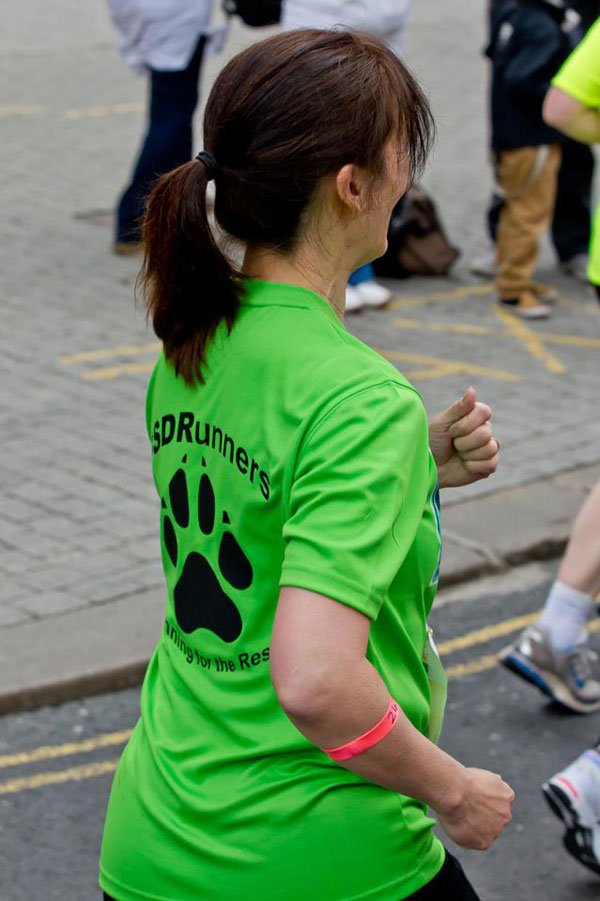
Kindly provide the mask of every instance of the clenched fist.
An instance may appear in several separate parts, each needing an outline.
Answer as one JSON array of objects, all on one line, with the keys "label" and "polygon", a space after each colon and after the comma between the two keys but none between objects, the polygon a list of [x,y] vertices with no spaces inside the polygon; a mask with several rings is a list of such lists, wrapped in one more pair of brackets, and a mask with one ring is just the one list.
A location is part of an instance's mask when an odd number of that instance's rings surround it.
[{"label": "clenched fist", "polygon": [[493,435],[490,419],[492,415],[491,408],[485,404],[477,401],[475,389],[470,387],[461,398],[430,421],[429,430],[430,447],[438,469],[438,480],[440,487],[460,487],[488,477],[495,472],[499,461],[499,443]]}]

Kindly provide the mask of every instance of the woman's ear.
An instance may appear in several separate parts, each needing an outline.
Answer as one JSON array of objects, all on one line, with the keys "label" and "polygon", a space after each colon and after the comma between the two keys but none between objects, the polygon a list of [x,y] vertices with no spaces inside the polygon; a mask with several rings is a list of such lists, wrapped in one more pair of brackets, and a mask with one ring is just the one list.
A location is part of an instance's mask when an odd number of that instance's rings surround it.
[{"label": "woman's ear", "polygon": [[361,168],[351,164],[345,164],[338,172],[335,178],[335,186],[337,195],[342,204],[347,207],[350,211],[357,213],[363,211],[366,207],[366,200],[367,180],[364,172]]}]

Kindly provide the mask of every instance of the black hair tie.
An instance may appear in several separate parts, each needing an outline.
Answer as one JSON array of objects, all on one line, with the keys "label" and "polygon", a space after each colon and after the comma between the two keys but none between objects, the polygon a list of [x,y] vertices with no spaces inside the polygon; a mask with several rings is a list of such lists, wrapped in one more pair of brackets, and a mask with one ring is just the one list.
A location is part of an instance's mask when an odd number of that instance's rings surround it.
[{"label": "black hair tie", "polygon": [[214,157],[208,151],[200,151],[195,158],[195,159],[203,163],[207,171],[208,180],[214,180],[220,172],[220,168]]}]

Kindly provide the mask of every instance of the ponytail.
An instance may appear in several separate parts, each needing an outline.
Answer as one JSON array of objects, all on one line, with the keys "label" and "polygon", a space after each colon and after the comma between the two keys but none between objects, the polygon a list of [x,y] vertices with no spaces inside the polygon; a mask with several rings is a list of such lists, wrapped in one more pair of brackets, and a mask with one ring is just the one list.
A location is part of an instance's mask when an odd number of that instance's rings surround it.
[{"label": "ponytail", "polygon": [[223,319],[230,331],[237,313],[242,290],[234,270],[216,243],[207,215],[206,194],[209,173],[204,162],[193,160],[162,176],[151,192],[143,224],[144,261],[137,282],[142,291],[147,312],[152,321],[155,333],[163,343],[165,357],[189,386],[203,381],[202,368],[205,362],[207,345]]}]

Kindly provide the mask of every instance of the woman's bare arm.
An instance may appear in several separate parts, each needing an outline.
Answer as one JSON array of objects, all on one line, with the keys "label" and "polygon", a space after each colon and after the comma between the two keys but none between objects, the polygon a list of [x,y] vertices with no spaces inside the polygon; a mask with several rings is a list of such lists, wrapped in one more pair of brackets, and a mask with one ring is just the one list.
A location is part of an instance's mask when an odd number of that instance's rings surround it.
[{"label": "woman's bare arm", "polygon": [[553,126],[571,138],[582,143],[591,144],[600,142],[600,111],[586,106],[566,92],[552,85],[546,95],[543,108],[543,117],[547,124]]},{"label": "woman's bare arm", "polygon": [[[297,588],[283,587],[273,628],[270,657],[272,681],[283,709],[299,731],[318,747],[336,747],[358,737],[381,719],[387,708],[389,693],[378,673],[365,657],[370,620],[358,611],[316,593]],[[443,826],[456,842],[472,848],[488,848],[510,819],[510,805],[514,797],[511,789],[496,774],[466,768],[427,739],[401,713],[391,732],[381,741],[367,751],[339,765],[389,789],[423,800],[438,813]]]}]

